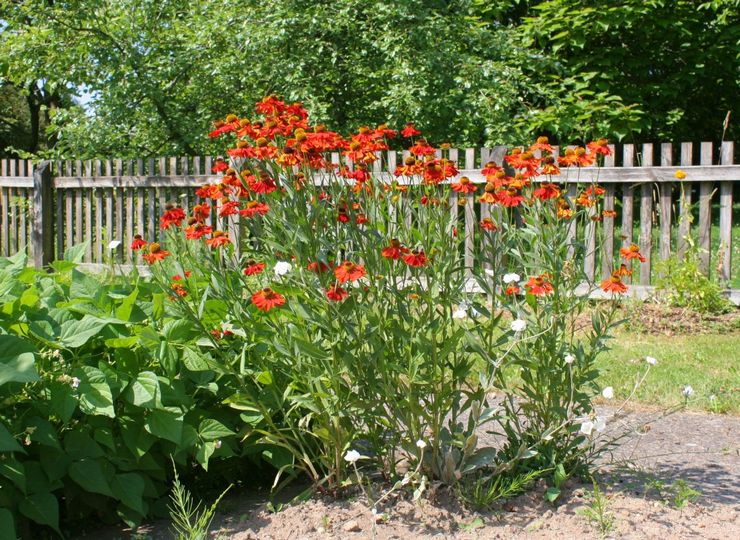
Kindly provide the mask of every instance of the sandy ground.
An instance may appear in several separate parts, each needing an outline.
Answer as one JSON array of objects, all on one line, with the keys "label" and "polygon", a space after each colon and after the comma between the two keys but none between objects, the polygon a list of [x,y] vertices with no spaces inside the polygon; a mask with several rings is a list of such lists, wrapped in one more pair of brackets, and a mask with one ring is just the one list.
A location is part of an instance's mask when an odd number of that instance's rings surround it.
[{"label": "sandy ground", "polygon": [[[588,507],[592,486],[570,482],[555,505],[544,502],[541,486],[488,512],[474,512],[463,508],[452,494],[443,489],[430,489],[420,504],[412,502],[409,494],[393,495],[374,517],[362,497],[341,501],[320,497],[274,512],[268,510],[265,500],[225,499],[223,507],[227,512],[216,516],[210,538],[243,540],[404,539],[585,539],[592,538],[659,539],[663,540],[688,538],[717,539],[740,538],[740,418],[731,416],[682,413],[662,418],[647,412],[634,412],[611,424],[619,431],[621,422],[644,426],[642,433],[626,441],[603,462],[600,484],[608,500],[607,509],[613,520],[613,528],[602,535],[597,525],[581,513]],[[679,479],[701,493],[697,500],[680,509],[675,506],[670,488]],[[155,523],[139,529],[140,538],[171,538],[166,523]],[[129,531],[108,529],[87,534],[86,538],[112,539],[133,537]],[[662,483],[661,494],[654,488]]]}]

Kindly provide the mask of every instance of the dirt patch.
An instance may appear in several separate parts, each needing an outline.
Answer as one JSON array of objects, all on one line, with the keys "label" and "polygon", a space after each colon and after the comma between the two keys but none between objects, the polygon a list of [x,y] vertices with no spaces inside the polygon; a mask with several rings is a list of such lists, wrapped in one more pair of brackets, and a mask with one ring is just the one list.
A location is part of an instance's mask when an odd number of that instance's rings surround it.
[{"label": "dirt patch", "polygon": [[[713,539],[740,538],[740,418],[729,416],[683,413],[663,417],[655,413],[641,411],[627,413],[610,421],[612,435],[636,428],[639,434],[625,441],[604,459],[599,481],[606,495],[614,526],[606,537],[632,539],[702,538]],[[247,540],[393,539],[548,539],[601,538],[597,526],[581,513],[588,505],[592,486],[573,482],[568,485],[555,506],[543,501],[541,486],[488,512],[474,512],[463,507],[449,490],[430,488],[421,503],[414,503],[407,492],[390,497],[374,517],[362,496],[340,501],[319,496],[311,500],[275,511],[278,502],[233,497],[225,500],[212,528],[211,538]],[[679,480],[700,493],[697,500],[682,508],[676,508],[675,492],[670,489]],[[167,523],[159,522],[140,528],[140,538],[168,539]],[[96,531],[85,538],[107,539],[132,537],[130,532],[109,529]],[[481,433],[481,444],[489,444]]]},{"label": "dirt patch", "polygon": [[624,318],[629,320],[627,327],[629,331],[651,334],[668,335],[688,335],[700,333],[720,333],[740,330],[740,309],[735,309],[725,314],[703,314],[691,309],[672,307],[662,304],[645,301],[632,304],[626,304]]}]

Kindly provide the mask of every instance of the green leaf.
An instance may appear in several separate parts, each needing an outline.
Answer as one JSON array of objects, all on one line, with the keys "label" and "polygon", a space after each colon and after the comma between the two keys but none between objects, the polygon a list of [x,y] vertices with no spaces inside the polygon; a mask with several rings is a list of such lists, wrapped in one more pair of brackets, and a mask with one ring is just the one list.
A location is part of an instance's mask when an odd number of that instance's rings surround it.
[{"label": "green leaf", "polygon": [[50,526],[56,531],[61,534],[58,524],[59,518],[58,501],[51,493],[46,492],[42,493],[37,493],[28,496],[20,502],[19,509],[22,514],[39,524]]},{"label": "green leaf", "polygon": [[127,349],[133,349],[138,344],[140,339],[139,336],[134,335],[125,337],[113,338],[105,340],[105,345],[110,348]]},{"label": "green leaf", "polygon": [[151,434],[159,438],[168,440],[178,445],[182,439],[183,417],[181,413],[176,413],[164,410],[156,409],[151,412],[148,416],[145,425],[145,429]]},{"label": "green leaf", "polygon": [[14,521],[13,514],[6,508],[0,508],[0,538],[11,539],[17,538]]},{"label": "green leaf", "polygon": [[16,336],[8,335],[0,335],[0,386],[9,382],[29,383],[39,380],[38,374],[35,367],[35,358],[36,348],[29,342]]},{"label": "green leaf", "polygon": [[546,491],[544,495],[545,500],[546,500],[551,503],[552,503],[559,497],[561,492],[559,488],[551,487],[546,490]]},{"label": "green leaf", "polygon": [[80,263],[83,261],[87,246],[89,242],[84,242],[70,247],[65,250],[63,258],[66,262],[67,261],[74,263]]},{"label": "green leaf", "polygon": [[69,476],[86,491],[93,493],[97,493],[111,497],[115,496],[112,491],[100,462],[94,459],[84,459],[84,460],[72,463],[69,468]]},{"label": "green leaf", "polygon": [[128,321],[130,320],[132,311],[137,299],[139,291],[136,287],[121,303],[116,310],[116,317],[121,320]]},{"label": "green leaf", "polygon": [[145,481],[141,475],[136,473],[125,473],[116,475],[111,483],[112,490],[118,500],[142,516],[147,513],[144,500]]},{"label": "green leaf", "polygon": [[51,414],[55,415],[61,419],[63,423],[68,423],[72,417],[78,405],[78,399],[76,396],[76,392],[69,384],[65,384],[57,381],[53,381],[50,386],[51,397],[50,402],[50,410]]},{"label": "green leaf", "polygon": [[24,464],[12,458],[0,461],[0,475],[11,480],[25,495],[26,491],[26,477]]},{"label": "green leaf", "polygon": [[190,371],[196,372],[209,370],[209,364],[203,355],[199,352],[188,347],[183,349],[183,365]]},{"label": "green leaf", "polygon": [[0,452],[20,452],[25,453],[25,452],[18,442],[11,434],[4,424],[0,421]]},{"label": "green leaf", "polygon": [[162,333],[165,339],[170,342],[182,342],[189,341],[194,335],[194,330],[193,323],[186,319],[178,319],[174,320],[170,320],[163,326]]},{"label": "green leaf", "polygon": [[99,318],[88,315],[79,320],[64,321],[61,325],[61,330],[59,340],[61,345],[68,348],[75,348],[80,347],[85,344],[89,340],[97,335],[110,322]]},{"label": "green leaf", "polygon": [[115,413],[111,388],[106,382],[98,382],[94,383],[84,382],[79,385],[79,393],[80,397],[79,404],[81,410],[87,414],[108,416],[114,419]]},{"label": "green leaf", "polygon": [[154,408],[161,405],[161,391],[159,385],[159,381],[155,373],[150,371],[145,371],[140,373],[130,384],[126,392],[126,398],[133,404],[140,407],[149,408]]},{"label": "green leaf", "polygon": [[199,435],[204,440],[215,440],[233,435],[236,433],[215,419],[206,419],[201,422],[199,426]]}]

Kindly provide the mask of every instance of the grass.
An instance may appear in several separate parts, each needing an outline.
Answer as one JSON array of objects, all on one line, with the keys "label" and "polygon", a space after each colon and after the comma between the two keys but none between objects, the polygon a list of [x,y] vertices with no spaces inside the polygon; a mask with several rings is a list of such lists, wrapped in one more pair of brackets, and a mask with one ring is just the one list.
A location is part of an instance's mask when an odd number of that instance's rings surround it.
[{"label": "grass", "polygon": [[610,386],[614,388],[616,402],[625,398],[632,392],[637,376],[646,369],[645,356],[656,357],[658,363],[635,393],[634,400],[652,406],[665,407],[681,403],[684,399],[681,392],[685,384],[694,388],[694,395],[688,402],[688,409],[721,413],[740,414],[740,332],[717,334],[680,335],[666,336],[619,332],[611,343],[612,349],[601,357],[597,363],[602,372],[600,383],[602,387]]}]

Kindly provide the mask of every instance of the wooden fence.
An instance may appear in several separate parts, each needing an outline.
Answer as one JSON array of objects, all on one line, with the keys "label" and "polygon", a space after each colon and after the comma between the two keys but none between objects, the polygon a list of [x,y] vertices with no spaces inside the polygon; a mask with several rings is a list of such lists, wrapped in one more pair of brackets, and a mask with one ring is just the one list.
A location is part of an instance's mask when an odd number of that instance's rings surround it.
[{"label": "wooden fence", "polygon": [[[45,162],[35,167],[29,160],[1,160],[0,166],[0,255],[6,256],[27,248],[37,267],[47,264],[69,247],[88,240],[84,262],[93,265],[113,261],[122,264],[134,263],[128,247],[136,233],[151,241],[163,238],[157,222],[167,202],[176,201],[186,209],[199,202],[194,190],[215,178],[211,173],[212,157],[184,157],[151,159]],[[606,189],[604,208],[619,210],[617,219],[604,221],[603,227],[586,226],[583,231],[572,231],[590,246],[595,246],[599,234],[604,245],[600,253],[590,248],[585,263],[588,276],[609,276],[620,245],[637,242],[646,259],[633,283],[649,287],[654,274],[653,258],[683,257],[687,249],[686,239],[692,237],[700,249],[701,271],[716,278],[731,290],[732,299],[740,300],[740,274],[734,266],[732,238],[734,186],[740,186],[740,165],[733,165],[734,143],[725,142],[718,146],[704,142],[673,144],[648,145],[618,145],[602,167],[581,168],[579,182],[596,181]],[[491,211],[468,194],[460,210],[461,228],[465,233],[465,264],[472,269],[483,240],[477,234],[476,222]],[[506,147],[443,151],[443,155],[457,162],[462,173],[478,184],[485,181],[479,170],[489,159],[501,163]],[[386,179],[405,155],[388,151],[374,171]],[[569,192],[575,195],[575,176],[571,174]],[[674,175],[680,168],[687,176],[679,182]],[[118,248],[110,249],[111,242],[121,242]]]}]

